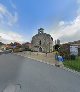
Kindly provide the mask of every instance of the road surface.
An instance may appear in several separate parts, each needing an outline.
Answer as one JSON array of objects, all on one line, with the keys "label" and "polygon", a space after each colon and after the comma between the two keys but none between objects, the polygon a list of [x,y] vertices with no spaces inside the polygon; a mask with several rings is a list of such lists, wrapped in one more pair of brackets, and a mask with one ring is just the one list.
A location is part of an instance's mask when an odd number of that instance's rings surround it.
[{"label": "road surface", "polygon": [[[56,67],[52,66],[33,60],[12,54],[3,54],[5,55],[0,55],[0,92],[13,92],[15,91],[11,91],[9,90],[14,90],[15,88],[18,90],[14,92],[80,92],[80,76],[75,74],[62,69],[60,69]],[[9,91],[6,91],[7,90]]]}]

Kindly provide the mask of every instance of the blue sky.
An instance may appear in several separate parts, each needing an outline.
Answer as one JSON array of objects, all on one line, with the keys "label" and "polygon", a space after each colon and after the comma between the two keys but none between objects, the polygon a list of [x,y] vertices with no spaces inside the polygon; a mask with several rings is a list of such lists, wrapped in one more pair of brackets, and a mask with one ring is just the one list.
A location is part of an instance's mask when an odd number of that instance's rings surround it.
[{"label": "blue sky", "polygon": [[[37,33],[37,29],[41,27],[43,27],[45,30],[45,32],[50,33],[54,40],[58,38],[59,40],[60,38],[61,42],[65,42],[74,40],[78,40],[79,38],[80,37],[75,37],[77,38],[73,39],[75,35],[76,34],[79,33],[80,26],[79,28],[78,24],[80,23],[73,23],[77,21],[77,20],[80,21],[79,13],[80,9],[80,0],[0,0],[0,35],[3,42],[20,41],[18,42],[31,41],[32,36]],[[70,34],[67,34],[67,30],[69,32]],[[70,30],[73,30],[73,32],[72,31]],[[75,34],[71,34],[73,33]]]}]

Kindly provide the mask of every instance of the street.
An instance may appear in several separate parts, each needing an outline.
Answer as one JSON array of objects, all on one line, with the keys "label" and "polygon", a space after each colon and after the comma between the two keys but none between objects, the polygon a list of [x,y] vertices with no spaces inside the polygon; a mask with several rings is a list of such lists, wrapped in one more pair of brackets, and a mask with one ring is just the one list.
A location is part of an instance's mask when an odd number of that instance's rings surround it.
[{"label": "street", "polygon": [[[80,92],[80,76],[78,75],[65,70],[52,66],[39,62],[37,62],[37,61],[22,57],[23,56],[20,56],[12,54],[2,54],[4,55],[0,55],[0,92],[4,92],[4,91],[1,90],[4,90],[7,86],[12,85],[18,85],[20,86],[20,90],[17,92]],[[8,91],[5,91],[5,92],[6,92]]]}]

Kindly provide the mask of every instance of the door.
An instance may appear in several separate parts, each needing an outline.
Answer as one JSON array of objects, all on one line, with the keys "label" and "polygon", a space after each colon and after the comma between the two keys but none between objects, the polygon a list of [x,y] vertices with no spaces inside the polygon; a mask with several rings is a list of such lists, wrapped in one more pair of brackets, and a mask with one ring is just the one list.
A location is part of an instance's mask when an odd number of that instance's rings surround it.
[{"label": "door", "polygon": [[42,48],[40,46],[39,51],[40,52],[42,52]]}]

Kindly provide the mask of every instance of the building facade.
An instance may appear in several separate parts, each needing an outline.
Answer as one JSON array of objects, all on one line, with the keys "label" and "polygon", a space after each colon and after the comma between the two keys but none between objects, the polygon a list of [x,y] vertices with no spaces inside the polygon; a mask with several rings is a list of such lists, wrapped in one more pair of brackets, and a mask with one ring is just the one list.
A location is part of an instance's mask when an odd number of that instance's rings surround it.
[{"label": "building facade", "polygon": [[42,52],[52,52],[53,50],[53,39],[50,34],[48,34],[44,33],[44,29],[43,28],[39,28],[41,29],[38,29],[38,35],[37,33],[34,37],[33,35],[31,43],[32,45],[32,49],[33,51]]},{"label": "building facade", "polygon": [[63,52],[65,52],[69,55],[75,55],[80,56],[80,40],[72,42],[69,42],[61,45],[62,50],[61,48],[62,53]]},{"label": "building facade", "polygon": [[31,49],[31,43],[29,42],[25,42],[27,43],[23,43],[22,46],[22,47]]},{"label": "building facade", "polygon": [[58,39],[56,40],[55,41],[55,46],[56,44],[60,45],[60,40]]}]

